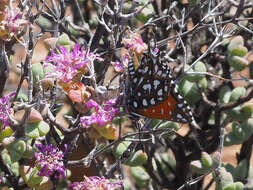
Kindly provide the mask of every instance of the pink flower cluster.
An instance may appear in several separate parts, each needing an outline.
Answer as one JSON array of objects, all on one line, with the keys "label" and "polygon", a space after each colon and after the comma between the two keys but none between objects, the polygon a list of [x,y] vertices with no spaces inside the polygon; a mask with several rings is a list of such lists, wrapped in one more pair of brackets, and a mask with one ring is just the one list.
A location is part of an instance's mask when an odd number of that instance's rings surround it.
[{"label": "pink flower cluster", "polygon": [[124,38],[122,41],[123,44],[130,50],[137,53],[137,54],[141,54],[142,53],[148,48],[146,43],[144,43],[140,35],[136,33],[131,33],[133,34],[130,34],[128,38]]},{"label": "pink flower cluster", "polygon": [[128,62],[130,58],[130,55],[128,53],[124,53],[122,56],[122,61],[120,61],[116,60],[116,61],[111,63],[114,68],[115,71],[120,73],[124,72],[125,68],[127,68]]},{"label": "pink flower cluster", "polygon": [[11,97],[15,95],[15,92],[14,92],[10,94],[1,98],[0,99],[0,122],[2,123],[3,127],[3,129],[10,124],[10,121],[9,116],[11,113],[11,109],[10,104],[9,102]]},{"label": "pink flower cluster", "polygon": [[36,165],[39,169],[40,171],[38,175],[41,176],[49,176],[53,174],[57,175],[56,176],[56,177],[63,176],[61,177],[65,178],[65,169],[66,169],[63,163],[63,158],[64,154],[61,150],[60,152],[59,148],[58,148],[51,144],[48,145],[36,144],[36,146],[39,150],[39,152],[36,152],[35,155],[35,160],[36,158],[34,165]]},{"label": "pink flower cluster", "polygon": [[115,116],[118,112],[118,108],[115,108],[114,105],[116,105],[117,98],[114,98],[104,102],[102,107],[95,101],[91,99],[85,103],[87,108],[91,108],[94,107],[96,112],[89,116],[84,116],[80,118],[81,124],[82,122],[85,126],[89,126],[95,124],[101,127],[111,122]]},{"label": "pink flower cluster", "polygon": [[56,53],[54,50],[51,50],[51,55],[46,58],[46,62],[51,62],[55,63],[53,65],[54,71],[46,75],[48,76],[45,77],[54,77],[58,79],[62,82],[69,82],[79,73],[86,72],[82,69],[88,68],[86,67],[95,61],[93,60],[98,60],[102,61],[103,60],[99,55],[94,52],[90,52],[89,49],[84,50],[86,49],[80,47],[80,44],[76,43],[72,51],[66,50],[68,49],[64,46],[59,46],[59,52]]},{"label": "pink flower cluster", "polygon": [[115,71],[118,72],[122,73],[123,72],[125,67],[124,68],[124,63],[123,65],[120,61],[116,60],[115,62],[112,62],[112,66],[113,66]]},{"label": "pink flower cluster", "polygon": [[120,181],[113,182],[108,179],[106,179],[103,177],[95,176],[91,176],[93,177],[85,177],[84,181],[80,182],[76,182],[71,185],[70,185],[69,189],[76,190],[113,190],[118,189],[116,188],[122,189],[123,183],[124,182]]},{"label": "pink flower cluster", "polygon": [[19,32],[23,31],[24,27],[28,24],[28,21],[24,19],[23,20],[23,15],[19,8],[17,7],[13,7],[11,10],[7,5],[3,12],[0,12],[0,16],[2,15],[2,19],[0,18],[0,37],[5,39],[9,39],[13,36],[17,35]]},{"label": "pink flower cluster", "polygon": [[122,39],[122,42],[127,49],[129,49],[125,52],[122,52],[121,55],[121,62],[117,60],[116,61],[111,63],[114,68],[115,71],[118,72],[123,72],[124,70],[127,66],[130,58],[130,53],[132,56],[133,52],[137,57],[137,58],[141,58],[140,57],[144,51],[148,48],[146,44],[147,43],[144,43],[141,36],[137,33],[132,33],[126,37]]}]

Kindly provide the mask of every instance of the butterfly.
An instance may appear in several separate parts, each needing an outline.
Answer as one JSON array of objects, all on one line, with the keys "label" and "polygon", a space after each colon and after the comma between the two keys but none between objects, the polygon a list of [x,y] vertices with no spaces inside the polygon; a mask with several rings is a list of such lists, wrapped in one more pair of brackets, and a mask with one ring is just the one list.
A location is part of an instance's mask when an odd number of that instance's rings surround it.
[{"label": "butterfly", "polygon": [[148,54],[144,52],[138,68],[135,68],[133,59],[130,59],[128,66],[129,82],[126,93],[127,95],[127,106],[131,113],[138,115],[144,116],[150,118],[166,120],[183,123],[189,123],[194,120],[192,112],[190,106],[178,92],[175,83],[171,74],[171,70],[164,61],[161,61],[160,55],[152,52]]}]

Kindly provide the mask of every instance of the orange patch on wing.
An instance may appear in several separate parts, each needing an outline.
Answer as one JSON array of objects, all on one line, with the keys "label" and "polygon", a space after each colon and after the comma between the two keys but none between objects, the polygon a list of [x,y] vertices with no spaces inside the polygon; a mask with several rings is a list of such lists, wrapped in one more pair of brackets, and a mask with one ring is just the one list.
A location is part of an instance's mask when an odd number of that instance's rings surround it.
[{"label": "orange patch on wing", "polygon": [[153,118],[166,120],[170,120],[170,119],[172,116],[174,109],[175,106],[177,102],[176,101],[173,96],[169,95],[167,99],[160,103],[156,105],[148,107],[149,108],[144,108],[140,110],[140,114],[150,118]]}]

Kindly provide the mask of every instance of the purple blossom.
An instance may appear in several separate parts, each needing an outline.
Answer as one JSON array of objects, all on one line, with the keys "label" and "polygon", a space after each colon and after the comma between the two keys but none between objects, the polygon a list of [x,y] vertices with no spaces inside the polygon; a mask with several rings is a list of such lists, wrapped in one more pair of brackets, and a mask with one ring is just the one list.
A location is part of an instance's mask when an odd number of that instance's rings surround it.
[{"label": "purple blossom", "polygon": [[116,60],[116,61],[111,63],[114,68],[116,72],[123,72],[126,67],[127,67],[130,57],[129,53],[127,52],[123,52],[122,56],[121,57],[121,61]]},{"label": "purple blossom", "polygon": [[120,181],[113,182],[108,179],[106,179],[103,177],[95,176],[91,176],[93,177],[85,177],[84,181],[80,182],[75,182],[69,186],[69,189],[76,190],[114,190],[117,188],[122,189],[123,183],[124,182]]},{"label": "purple blossom", "polygon": [[15,94],[15,92],[14,92],[10,94],[1,98],[0,99],[0,120],[3,126],[3,129],[10,124],[10,122],[9,115],[10,115],[12,111],[11,110],[10,104],[9,100],[10,102],[10,97],[14,96]]},{"label": "purple blossom", "polygon": [[18,29],[19,25],[21,24],[19,19],[23,18],[22,17],[22,15],[20,11],[17,7],[13,7],[15,8],[12,10],[7,7],[5,11],[6,17],[5,21],[7,24],[8,28],[10,32],[14,32],[15,33]]},{"label": "purple blossom", "polygon": [[0,20],[0,36],[1,36],[8,39],[14,35],[15,35],[19,34],[17,33],[23,30],[26,25],[27,27],[28,21],[24,19],[23,20],[23,15],[19,8],[14,6],[11,10],[8,6],[7,6],[3,12],[4,16],[4,20]]},{"label": "purple blossom", "polygon": [[122,59],[122,63],[126,66],[127,66],[130,59],[130,57],[129,53],[125,53],[124,55],[123,53]]},{"label": "purple blossom", "polygon": [[136,33],[131,33],[133,34],[130,34],[128,38],[124,38],[122,41],[122,42],[126,47],[135,52],[139,54],[142,53],[148,48],[146,43],[144,43],[140,35]]},{"label": "purple blossom", "polygon": [[125,65],[119,61],[117,60],[114,62],[112,62],[112,66],[113,66],[115,71],[118,72],[122,73],[124,71]]},{"label": "purple blossom", "polygon": [[87,104],[85,104],[87,108],[92,108],[93,106],[96,110],[97,112],[100,108],[100,106],[101,105],[97,104],[97,102],[91,99],[90,100],[85,103]]},{"label": "purple blossom", "polygon": [[53,50],[51,48],[51,56],[48,56],[46,59],[47,62],[54,62],[54,72],[47,74],[46,78],[47,77],[55,77],[63,82],[68,82],[72,80],[77,74],[81,72],[82,68],[83,69],[94,62],[94,60],[103,60],[99,55],[94,52],[90,52],[89,48],[85,50],[85,49],[80,47],[80,44],[76,43],[72,51],[68,51],[66,47],[64,46],[59,46],[59,53],[57,53]]},{"label": "purple blossom", "polygon": [[93,107],[97,110],[92,115],[88,116],[84,116],[80,118],[81,121],[84,125],[89,126],[93,124],[96,124],[101,127],[111,122],[115,116],[118,112],[118,108],[115,108],[114,106],[117,102],[117,98],[114,98],[104,102],[102,107],[95,102],[94,100],[90,100],[85,103],[88,109]]},{"label": "purple blossom", "polygon": [[[64,153],[61,151],[58,148],[51,144],[48,145],[36,144],[36,146],[39,150],[39,152],[36,152],[35,155],[35,160],[36,158],[34,165],[38,167],[40,171],[39,171],[38,175],[41,176],[49,176],[53,174],[56,174],[56,177],[63,176],[61,177],[65,178],[65,167],[62,160],[63,160]],[[67,149],[66,145],[65,148],[66,149]]]}]

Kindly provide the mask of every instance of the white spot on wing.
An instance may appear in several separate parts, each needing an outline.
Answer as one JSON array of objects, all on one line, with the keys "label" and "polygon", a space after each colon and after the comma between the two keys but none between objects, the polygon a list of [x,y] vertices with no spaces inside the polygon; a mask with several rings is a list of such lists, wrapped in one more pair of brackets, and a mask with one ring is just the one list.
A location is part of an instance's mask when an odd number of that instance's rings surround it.
[{"label": "white spot on wing", "polygon": [[183,104],[178,104],[178,107],[181,108],[183,107]]},{"label": "white spot on wing", "polygon": [[131,71],[135,70],[134,69],[132,65],[129,67],[130,72]]},{"label": "white spot on wing", "polygon": [[145,99],[144,98],[142,102],[143,106],[147,106],[148,104],[147,105],[147,100]]},{"label": "white spot on wing", "polygon": [[153,97],[150,101],[151,105],[154,105],[155,103],[155,101]]},{"label": "white spot on wing", "polygon": [[160,83],[160,81],[158,80],[154,80],[153,84],[155,89],[157,89],[157,88]]},{"label": "white spot on wing", "polygon": [[138,107],[138,103],[135,101],[134,100],[133,105],[136,109]]},{"label": "white spot on wing", "polygon": [[145,84],[145,86],[144,84],[142,88],[145,90],[149,90],[150,93],[151,89],[151,84]]},{"label": "white spot on wing", "polygon": [[163,94],[163,90],[161,88],[157,93],[158,96],[162,96]]},{"label": "white spot on wing", "polygon": [[155,68],[155,72],[159,71],[158,70],[158,65],[156,63]]},{"label": "white spot on wing", "polygon": [[135,84],[137,82],[137,78],[134,78],[133,81]]},{"label": "white spot on wing", "polygon": [[141,84],[144,78],[142,77],[141,77],[138,84],[139,86]]},{"label": "white spot on wing", "polygon": [[177,114],[177,118],[182,119],[183,118],[181,114]]}]

